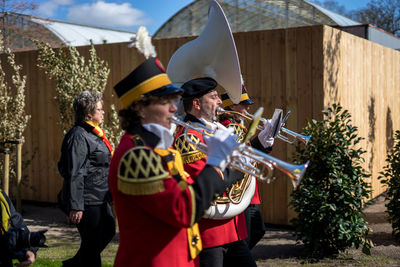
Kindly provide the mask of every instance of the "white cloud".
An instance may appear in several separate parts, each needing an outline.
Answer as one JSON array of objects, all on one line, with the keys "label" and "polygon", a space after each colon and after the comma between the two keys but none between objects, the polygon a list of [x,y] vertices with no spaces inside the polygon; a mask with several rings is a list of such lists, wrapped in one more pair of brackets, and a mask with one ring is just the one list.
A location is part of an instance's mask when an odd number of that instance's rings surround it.
[{"label": "white cloud", "polygon": [[68,20],[80,23],[93,25],[114,26],[120,26],[125,27],[141,25],[145,25],[150,22],[145,16],[145,14],[141,11],[132,7],[130,3],[125,3],[119,4],[113,3],[109,3],[102,1],[97,1],[96,3],[79,5],[71,7],[68,12],[67,17]]},{"label": "white cloud", "polygon": [[75,1],[71,0],[52,0],[42,3],[40,3],[38,8],[37,11],[40,15],[49,17],[53,17],[56,13],[57,10],[60,5],[69,5],[73,3]]},{"label": "white cloud", "polygon": [[59,5],[68,5],[73,4],[74,0],[55,0],[51,1],[54,2]]},{"label": "white cloud", "polygon": [[58,7],[58,5],[53,2],[49,1],[50,2],[45,2],[40,4],[37,10],[38,13],[44,16],[51,17],[55,15],[56,10]]}]

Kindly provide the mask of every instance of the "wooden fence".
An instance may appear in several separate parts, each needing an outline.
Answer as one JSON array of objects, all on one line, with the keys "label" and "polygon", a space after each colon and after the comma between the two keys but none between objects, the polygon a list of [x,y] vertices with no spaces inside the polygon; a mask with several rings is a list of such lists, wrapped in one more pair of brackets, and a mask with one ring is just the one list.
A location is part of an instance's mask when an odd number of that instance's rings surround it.
[{"label": "wooden fence", "polygon": [[[393,144],[393,131],[400,128],[399,108],[400,90],[400,52],[379,45],[327,26],[306,27],[238,33],[234,34],[241,65],[243,77],[252,99],[256,102],[251,111],[260,106],[265,107],[264,116],[270,118],[275,107],[286,110],[293,108],[286,127],[299,133],[305,125],[307,119],[322,119],[322,110],[333,103],[339,103],[351,112],[354,125],[359,126],[359,135],[366,138],[361,144],[368,152],[366,156],[365,168],[372,173],[371,184],[373,189],[372,198],[385,191],[376,178],[384,165],[387,149]],[[16,61],[23,65],[23,71],[27,76],[27,113],[33,115],[25,132],[24,161],[31,161],[24,171],[26,187],[23,188],[23,199],[54,203],[63,180],[58,174],[56,165],[60,155],[61,142],[63,137],[60,130],[58,109],[54,100],[54,85],[37,66],[37,51],[16,53]],[[288,179],[276,171],[276,180],[270,184],[263,184],[259,187],[262,198],[262,211],[265,222],[277,224],[287,224],[294,214],[288,206],[292,188]],[[127,43],[96,45],[97,54],[109,63],[111,71],[105,95],[105,106],[118,101],[112,94],[112,87],[144,59],[135,49],[127,48]],[[192,38],[153,39],[160,59],[166,66],[174,51]],[[289,162],[295,148],[276,139],[272,155]],[[80,47],[78,51],[87,56],[89,47]]]}]

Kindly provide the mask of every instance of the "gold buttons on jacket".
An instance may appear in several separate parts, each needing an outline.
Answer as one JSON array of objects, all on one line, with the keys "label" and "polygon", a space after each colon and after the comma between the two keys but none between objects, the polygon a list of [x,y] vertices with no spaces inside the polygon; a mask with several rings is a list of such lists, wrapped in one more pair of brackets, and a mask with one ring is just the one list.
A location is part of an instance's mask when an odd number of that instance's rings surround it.
[{"label": "gold buttons on jacket", "polygon": [[191,244],[193,245],[191,246],[196,246],[197,243],[200,239],[200,237],[196,235],[197,236],[193,236]]}]

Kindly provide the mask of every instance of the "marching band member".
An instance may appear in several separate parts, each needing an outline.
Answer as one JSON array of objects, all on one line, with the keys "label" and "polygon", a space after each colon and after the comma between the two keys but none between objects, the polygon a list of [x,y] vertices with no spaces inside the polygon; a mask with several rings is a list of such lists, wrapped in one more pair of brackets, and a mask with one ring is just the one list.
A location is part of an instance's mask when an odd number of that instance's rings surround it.
[{"label": "marching band member", "polygon": [[[243,213],[230,219],[216,220],[203,218],[199,222],[200,231],[203,244],[203,250],[200,254],[200,266],[214,266],[218,267],[227,266],[242,266],[247,267],[256,265],[248,247],[244,241],[247,236],[245,220]],[[216,109],[221,104],[221,100],[218,96],[216,89],[217,83],[213,78],[205,77],[190,80],[182,85],[184,92],[182,96],[183,100],[183,104],[186,114],[184,121],[195,125],[206,125],[216,121]],[[193,141],[204,143],[202,134],[192,130],[188,130],[178,126],[174,145],[177,150],[181,152],[185,170],[194,178],[214,159],[200,151],[194,146],[188,142],[185,136],[185,132]],[[243,174],[228,168],[224,174],[225,177],[236,176],[243,178]]]},{"label": "marching band member", "polygon": [[[245,240],[251,250],[264,235],[266,230],[262,217],[259,206],[261,202],[258,189],[258,183],[257,181],[255,192],[249,206],[244,212],[246,223],[248,236]],[[248,93],[244,85],[242,87],[242,94],[240,103],[234,104],[227,93],[221,94],[222,106],[225,110],[231,110],[242,114],[246,114],[246,112],[254,102],[249,98]],[[260,150],[263,150],[268,153],[272,150],[272,146],[274,142],[274,138],[271,135],[272,124],[266,123],[263,129],[256,137],[251,140],[250,145]],[[228,128],[233,128],[235,133],[239,138],[240,143],[246,134],[247,130],[240,118],[234,115],[230,115],[222,114],[219,119],[221,124]]]},{"label": "marching band member", "polygon": [[[268,122],[264,124],[264,129],[256,137],[251,139],[251,146],[264,152],[268,153],[272,151],[272,147],[274,143],[274,138],[272,137],[274,126]],[[243,84],[242,86],[242,91],[241,100],[239,104],[234,104],[227,93],[221,94],[222,103],[222,107],[226,110],[231,110],[245,115],[248,110],[250,105],[255,103],[249,98],[247,90]],[[235,134],[239,136],[239,141],[242,141],[247,131],[240,117],[232,116],[221,115],[219,120],[224,126],[233,128]]]},{"label": "marching band member", "polygon": [[229,160],[229,155],[238,144],[230,131],[217,132],[214,136],[207,139],[209,157],[215,159],[204,166],[201,172],[196,173],[194,184],[188,184],[187,180],[191,179],[184,170],[180,153],[171,148],[173,137],[170,131],[172,117],[177,109],[174,103],[183,90],[173,85],[158,59],[148,58],[114,87],[123,108],[119,113],[122,127],[125,131],[111,161],[109,177],[109,182],[119,227],[120,242],[114,266],[198,266],[197,254],[202,250],[202,244],[197,223],[216,195],[224,192],[225,188],[238,181],[227,177],[222,177],[221,174]]}]

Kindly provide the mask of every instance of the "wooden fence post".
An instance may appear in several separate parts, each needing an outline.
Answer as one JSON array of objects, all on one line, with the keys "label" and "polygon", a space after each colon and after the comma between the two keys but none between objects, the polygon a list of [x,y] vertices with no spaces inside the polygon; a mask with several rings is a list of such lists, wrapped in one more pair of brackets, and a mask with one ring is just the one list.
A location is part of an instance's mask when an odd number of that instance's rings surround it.
[{"label": "wooden fence post", "polygon": [[[21,212],[22,211],[21,200],[21,191],[22,169],[22,140],[9,140],[4,142],[4,144],[11,144],[16,145],[16,192],[16,207],[17,211]],[[9,195],[10,188],[9,175],[10,169],[9,171],[10,165],[10,154],[11,152],[8,147],[0,151],[4,154],[4,173],[2,183],[4,192],[8,195]]]},{"label": "wooden fence post", "polygon": [[17,211],[22,212],[21,198],[22,198],[21,194],[21,190],[22,170],[22,142],[21,140],[17,140],[16,143],[17,148],[16,153],[16,169],[17,167],[16,174],[16,178],[17,182],[16,187],[17,185],[16,207]]},{"label": "wooden fence post", "polygon": [[10,156],[10,152],[9,150],[5,148],[5,149],[1,151],[4,155],[4,169],[2,182],[3,190],[8,196],[9,192],[9,170]]}]

